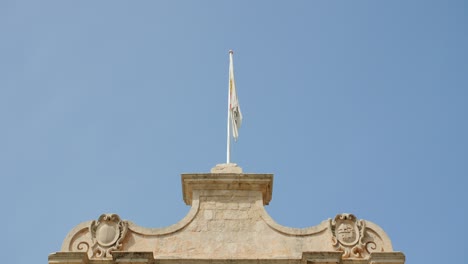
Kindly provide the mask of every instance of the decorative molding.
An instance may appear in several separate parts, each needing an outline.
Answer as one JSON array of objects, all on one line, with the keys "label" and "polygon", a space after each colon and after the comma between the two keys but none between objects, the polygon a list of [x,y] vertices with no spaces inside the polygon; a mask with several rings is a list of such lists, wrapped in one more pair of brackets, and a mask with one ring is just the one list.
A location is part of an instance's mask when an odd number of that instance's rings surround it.
[{"label": "decorative molding", "polygon": [[117,214],[102,214],[97,221],[92,221],[88,231],[91,233],[92,242],[91,249],[93,258],[108,258],[112,257],[111,251],[117,250],[122,247],[122,240],[124,239],[128,229],[128,224],[126,221],[122,221]]}]

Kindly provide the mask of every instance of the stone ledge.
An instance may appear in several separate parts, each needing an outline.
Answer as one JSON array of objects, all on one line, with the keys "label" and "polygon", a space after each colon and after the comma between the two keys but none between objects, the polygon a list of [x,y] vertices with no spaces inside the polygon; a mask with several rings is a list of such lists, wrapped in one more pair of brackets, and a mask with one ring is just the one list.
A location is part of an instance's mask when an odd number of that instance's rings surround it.
[{"label": "stone ledge", "polygon": [[322,251],[324,252],[305,252],[303,253],[302,262],[304,264],[337,264],[341,263],[341,258],[342,254],[343,253],[334,251],[332,252],[328,252]]},{"label": "stone ledge", "polygon": [[89,260],[88,256],[86,252],[57,252],[49,255],[48,259],[48,263],[51,264],[89,264]]},{"label": "stone ledge", "polygon": [[369,261],[370,261],[370,264],[404,264],[405,262],[405,256],[403,253],[399,252],[375,252],[371,253]]},{"label": "stone ledge", "polygon": [[157,262],[159,264],[301,264],[299,259],[294,259],[158,259]]},{"label": "stone ledge", "polygon": [[132,252],[114,251],[116,252],[112,252],[112,256],[115,263],[126,264],[138,264],[143,263],[152,264],[156,263],[152,252]]},{"label": "stone ledge", "polygon": [[292,259],[288,258],[282,259],[244,259],[240,258],[226,259],[188,259],[182,258],[164,259],[155,259],[152,252],[133,252],[113,251],[112,258],[98,259],[88,259],[86,252],[57,252],[49,255],[49,264],[234,264],[323,264],[405,264],[405,255],[400,252],[376,252],[372,253],[369,259],[342,259],[342,252],[331,251],[303,252],[302,259]]}]

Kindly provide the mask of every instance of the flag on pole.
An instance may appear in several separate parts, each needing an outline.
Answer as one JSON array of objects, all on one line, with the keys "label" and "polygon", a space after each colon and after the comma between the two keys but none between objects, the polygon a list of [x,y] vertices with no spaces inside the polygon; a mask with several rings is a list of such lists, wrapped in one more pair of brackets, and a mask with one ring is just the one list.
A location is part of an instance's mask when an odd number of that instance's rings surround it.
[{"label": "flag on pole", "polygon": [[229,79],[229,88],[230,104],[229,106],[230,116],[232,124],[232,131],[234,140],[237,141],[239,132],[239,128],[241,127],[242,119],[242,114],[240,108],[236,90],[235,82],[234,78],[233,61],[232,56],[233,52],[231,50],[230,52],[230,56]]}]

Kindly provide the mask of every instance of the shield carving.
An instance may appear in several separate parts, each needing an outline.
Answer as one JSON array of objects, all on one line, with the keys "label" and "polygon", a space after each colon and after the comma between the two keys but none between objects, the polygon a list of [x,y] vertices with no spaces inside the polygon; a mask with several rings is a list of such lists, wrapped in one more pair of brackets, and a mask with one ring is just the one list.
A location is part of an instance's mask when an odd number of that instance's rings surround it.
[{"label": "shield carving", "polygon": [[356,222],[354,222],[350,220],[342,220],[337,222],[336,229],[336,237],[338,241],[342,244],[346,246],[351,246],[357,243],[359,238],[359,233],[358,228]]},{"label": "shield carving", "polygon": [[361,221],[357,221],[356,217],[352,214],[343,213],[345,214],[338,214],[335,218],[332,223],[332,228],[335,242],[334,244],[338,243],[346,247],[351,247],[357,244],[361,238],[363,226],[361,226]]},{"label": "shield carving", "polygon": [[96,239],[98,243],[102,246],[107,247],[112,245],[118,240],[120,233],[119,227],[118,226],[116,222],[110,222],[106,221],[104,222],[100,222],[96,229]]},{"label": "shield carving", "polygon": [[93,258],[107,258],[111,257],[112,251],[120,249],[122,246],[122,241],[124,238],[128,228],[128,224],[126,221],[122,221],[118,215],[114,214],[102,214],[97,221],[92,221],[92,222],[89,228],[91,234],[92,240],[92,244],[91,249]]}]

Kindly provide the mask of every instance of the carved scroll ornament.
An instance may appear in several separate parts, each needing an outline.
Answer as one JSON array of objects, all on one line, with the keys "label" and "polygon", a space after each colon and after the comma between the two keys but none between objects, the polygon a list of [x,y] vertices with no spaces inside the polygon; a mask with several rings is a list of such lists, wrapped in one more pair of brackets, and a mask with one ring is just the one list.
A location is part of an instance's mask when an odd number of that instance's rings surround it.
[{"label": "carved scroll ornament", "polygon": [[102,214],[97,221],[92,221],[89,230],[91,234],[92,242],[91,248],[92,252],[92,257],[97,258],[107,258],[112,257],[111,252],[112,251],[120,249],[122,246],[122,240],[124,239],[128,229],[128,224],[126,221],[122,221],[117,214]]},{"label": "carved scroll ornament", "polygon": [[342,259],[355,258],[367,258],[371,252],[377,251],[377,245],[373,237],[367,232],[365,220],[359,220],[352,214],[347,214],[345,213],[337,215],[331,223],[331,229],[333,234],[332,241],[334,248],[338,251],[343,251]]}]

